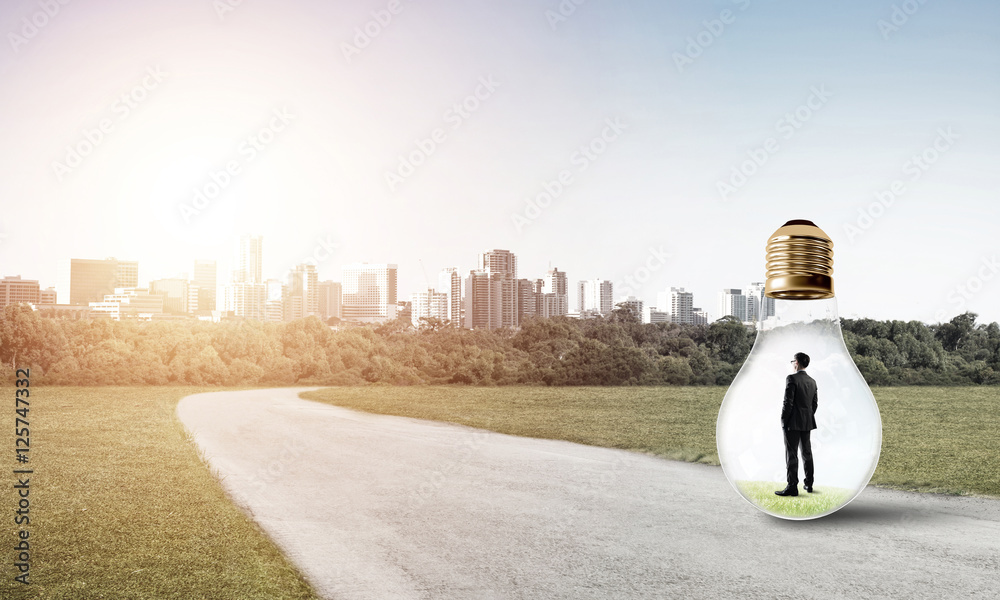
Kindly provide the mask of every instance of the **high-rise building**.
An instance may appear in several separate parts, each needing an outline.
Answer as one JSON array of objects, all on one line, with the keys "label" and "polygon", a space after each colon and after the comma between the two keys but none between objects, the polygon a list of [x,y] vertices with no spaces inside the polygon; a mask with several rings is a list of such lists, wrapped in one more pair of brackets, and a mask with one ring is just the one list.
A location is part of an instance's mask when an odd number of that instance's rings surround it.
[{"label": "high-rise building", "polygon": [[492,329],[501,327],[501,295],[499,275],[482,270],[471,270],[465,281],[464,310],[464,327],[471,329]]},{"label": "high-rise building", "polygon": [[775,315],[775,299],[768,297],[764,294],[765,282],[751,282],[745,290],[747,305],[747,312],[746,321],[751,322],[756,322],[764,320]]},{"label": "high-rise building", "polygon": [[558,270],[558,268],[554,268],[549,270],[545,278],[545,294],[553,294],[554,298],[550,301],[553,313],[548,316],[565,316],[569,311],[569,298],[568,283],[566,273]]},{"label": "high-rise building", "polygon": [[362,322],[381,322],[397,318],[397,264],[378,264],[356,263],[342,267],[342,311],[344,320]]},{"label": "high-rise building", "polygon": [[284,319],[289,321],[315,315],[319,317],[319,301],[318,278],[315,265],[305,263],[296,266],[293,270],[289,272],[285,297]]},{"label": "high-rise building", "polygon": [[425,324],[420,319],[437,319],[443,322],[447,320],[448,310],[448,295],[430,288],[425,291],[411,294],[411,321],[414,327],[419,327]]},{"label": "high-rise building", "polygon": [[694,325],[708,325],[709,316],[707,312],[700,308],[692,308],[693,322]]},{"label": "high-rise building", "polygon": [[0,282],[0,309],[8,305],[21,303],[40,304],[40,286],[38,280],[25,280],[19,275],[4,277]]},{"label": "high-rise building", "polygon": [[465,300],[465,326],[471,328],[482,328],[517,327],[519,323],[518,318],[518,284],[516,276],[517,263],[515,255],[507,250],[493,249],[479,255],[479,269],[472,271],[466,279]]},{"label": "high-rise building", "polygon": [[189,290],[189,281],[185,278],[168,278],[150,281],[148,290],[150,294],[158,294],[163,296],[163,312],[174,314],[183,314],[189,312],[188,308]]},{"label": "high-rise building", "polygon": [[264,320],[268,322],[280,322],[285,320],[285,314],[287,290],[287,286],[277,279],[268,279],[265,283],[266,291],[266,295],[264,311],[265,315]]},{"label": "high-rise building", "polygon": [[517,315],[518,323],[522,325],[529,319],[537,316],[541,316],[543,310],[542,301],[544,283],[542,279],[533,280],[525,279],[517,279],[518,292],[518,306]]},{"label": "high-rise building", "polygon": [[248,282],[233,282],[224,286],[224,310],[240,318],[265,321],[267,313],[266,307],[268,294],[267,284],[263,282],[256,283]]},{"label": "high-rise building", "polygon": [[662,311],[670,313],[670,322],[681,324],[693,324],[694,320],[693,311],[693,293],[687,291],[682,287],[672,287],[657,294],[657,307]]},{"label": "high-rise building", "polygon": [[50,287],[44,290],[40,290],[39,295],[39,304],[46,305],[53,305],[57,304],[57,292],[54,287]]},{"label": "high-rise building", "polygon": [[727,316],[733,316],[742,321],[747,321],[747,300],[741,289],[726,288],[721,291],[719,295],[719,310],[720,318]]},{"label": "high-rise building", "polygon": [[239,240],[236,262],[232,280],[235,283],[263,283],[262,272],[262,236],[242,235]]},{"label": "high-rise building", "polygon": [[112,258],[111,260],[116,260],[117,264],[116,274],[120,286],[125,288],[138,286],[138,261],[129,261],[119,260]]},{"label": "high-rise building", "polygon": [[335,282],[331,280],[318,283],[318,305],[320,317],[325,321],[331,318],[342,319],[342,314],[341,302],[342,296],[342,286],[340,282]]},{"label": "high-rise building", "polygon": [[495,273],[510,273],[516,280],[517,272],[517,262],[516,255],[508,250],[495,249],[485,251],[479,255],[479,262],[478,266],[479,270]]},{"label": "high-rise building", "polygon": [[446,319],[452,325],[456,327],[461,326],[462,306],[462,285],[460,273],[457,267],[449,267],[442,270],[439,274],[437,291],[446,294],[448,310]]},{"label": "high-rise building", "polygon": [[57,280],[57,295],[59,303],[85,306],[92,302],[103,302],[104,296],[115,292],[116,288],[135,288],[138,284],[138,263],[134,261],[121,261],[114,258],[108,258],[103,260],[83,259],[67,259],[59,262]]},{"label": "high-rise building", "polygon": [[[267,320],[268,286],[262,276],[262,236],[242,235],[238,243],[234,269],[232,273],[231,282],[223,286],[223,309],[237,317],[262,321]],[[206,266],[205,277],[207,282],[208,276],[208,267]]]},{"label": "high-rise building", "polygon": [[206,313],[217,309],[217,266],[215,260],[198,259],[194,260],[194,277],[191,284],[197,288],[197,302],[189,305],[189,312]]},{"label": "high-rise building", "polygon": [[594,279],[592,280],[578,281],[577,292],[577,307],[581,317],[587,317],[600,315],[609,316],[614,307],[613,296],[613,284],[610,280]]}]

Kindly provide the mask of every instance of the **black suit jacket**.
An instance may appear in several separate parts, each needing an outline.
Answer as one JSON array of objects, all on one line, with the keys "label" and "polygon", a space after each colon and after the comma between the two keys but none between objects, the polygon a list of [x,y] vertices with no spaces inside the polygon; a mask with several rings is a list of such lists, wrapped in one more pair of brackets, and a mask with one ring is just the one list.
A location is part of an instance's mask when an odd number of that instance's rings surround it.
[{"label": "black suit jacket", "polygon": [[818,407],[818,398],[816,382],[805,371],[801,370],[787,377],[781,419],[782,427],[789,430],[808,431],[816,428],[815,413]]}]

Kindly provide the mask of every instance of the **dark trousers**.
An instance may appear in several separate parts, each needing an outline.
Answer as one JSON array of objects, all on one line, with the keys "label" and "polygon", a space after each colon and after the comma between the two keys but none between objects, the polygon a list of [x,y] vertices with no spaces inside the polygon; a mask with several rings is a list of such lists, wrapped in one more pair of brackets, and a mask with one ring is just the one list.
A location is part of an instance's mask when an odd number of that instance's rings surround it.
[{"label": "dark trousers", "polygon": [[805,475],[804,486],[812,486],[814,479],[814,468],[810,437],[810,430],[802,431],[783,429],[786,455],[787,483],[791,486],[798,486],[798,454],[800,445],[804,466]]}]

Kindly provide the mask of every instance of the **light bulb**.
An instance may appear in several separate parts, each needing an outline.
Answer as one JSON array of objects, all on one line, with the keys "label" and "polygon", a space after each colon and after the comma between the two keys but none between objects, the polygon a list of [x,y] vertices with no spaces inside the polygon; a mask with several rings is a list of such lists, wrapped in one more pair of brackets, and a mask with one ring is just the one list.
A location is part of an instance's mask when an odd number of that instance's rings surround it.
[{"label": "light bulb", "polygon": [[[767,243],[767,281],[759,304],[757,336],[750,354],[725,395],[717,422],[717,448],[723,471],[737,492],[759,509],[774,516],[789,519],[811,519],[831,514],[853,500],[867,485],[876,467],[881,449],[881,419],[875,399],[845,347],[833,290],[833,243],[812,221],[792,220],[777,230]],[[816,383],[814,430],[802,405],[812,389],[792,363],[798,352],[810,357],[803,372]],[[807,437],[811,446],[814,481],[806,481],[804,444],[795,440]],[[796,444],[797,472],[791,478],[786,460],[786,447]],[[788,376],[792,374],[791,391],[794,415],[782,414]],[[773,317],[767,310],[773,300]]]}]

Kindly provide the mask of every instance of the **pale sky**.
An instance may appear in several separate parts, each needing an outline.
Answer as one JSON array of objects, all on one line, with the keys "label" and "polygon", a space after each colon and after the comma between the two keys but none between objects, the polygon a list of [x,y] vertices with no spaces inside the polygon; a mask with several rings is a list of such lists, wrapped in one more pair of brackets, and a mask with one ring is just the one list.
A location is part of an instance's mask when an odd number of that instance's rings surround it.
[{"label": "pale sky", "polygon": [[[341,265],[359,261],[398,263],[401,299],[435,281],[441,267],[474,268],[477,253],[492,247],[516,252],[520,277],[541,278],[550,265],[567,272],[571,282],[598,277],[618,281],[655,266],[634,293],[652,304],[658,290],[683,285],[715,318],[718,290],[764,279],[764,243],[787,219],[812,219],[835,240],[835,280],[841,315],[934,322],[971,309],[984,321],[1000,320],[1000,4],[983,0],[799,2],[701,1],[416,0],[347,2],[244,0],[220,16],[228,0],[53,2],[48,16],[36,0],[0,3],[0,202],[0,276],[21,275],[54,287],[59,259],[115,257],[139,261],[141,281],[191,272],[194,258],[217,258],[224,267],[240,232],[264,235],[264,275],[277,278],[332,239],[338,248],[318,265],[321,279],[338,279]],[[528,211],[525,201],[547,191],[556,196],[544,209]],[[420,164],[400,168],[400,155]]]}]

